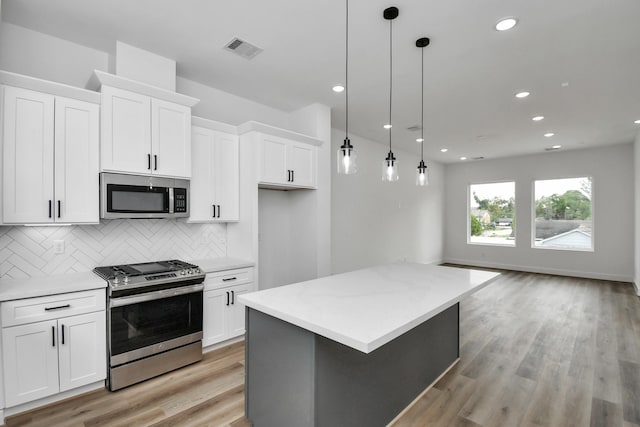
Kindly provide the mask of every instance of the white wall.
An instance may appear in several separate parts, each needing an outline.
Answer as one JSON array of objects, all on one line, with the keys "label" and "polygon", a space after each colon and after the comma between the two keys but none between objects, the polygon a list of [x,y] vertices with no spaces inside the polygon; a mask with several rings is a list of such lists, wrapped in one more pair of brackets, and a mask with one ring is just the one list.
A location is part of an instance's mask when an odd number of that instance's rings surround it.
[{"label": "white wall", "polygon": [[388,147],[350,134],[351,141],[357,151],[358,173],[354,175],[336,175],[336,153],[344,138],[344,131],[332,129],[332,207],[331,211],[332,229],[332,269],[334,273],[349,271],[374,265],[402,260],[425,262],[439,262],[442,258],[442,247],[444,223],[443,211],[444,199],[444,166],[425,159],[430,169],[430,186],[418,188],[415,184],[415,171],[420,159],[416,156],[400,150],[393,149],[399,163],[399,181],[393,183],[381,182],[382,162],[388,151]]},{"label": "white wall", "polygon": [[97,50],[8,23],[3,21],[0,31],[0,69],[82,88],[86,88],[95,68],[102,71],[109,71],[110,57],[108,53]]},{"label": "white wall", "polygon": [[635,272],[635,285],[637,294],[640,296],[640,131],[636,138],[634,146],[634,163],[635,183],[634,187],[635,193]]},{"label": "white wall", "polygon": [[[446,170],[447,193],[445,204],[446,223],[444,257],[445,261],[480,266],[489,266],[517,270],[626,281],[633,281],[634,267],[634,194],[631,184],[634,180],[632,144],[624,144],[604,148],[563,151],[505,159],[489,160],[449,165]],[[561,250],[535,249],[531,247],[532,208],[533,200],[532,188],[534,179],[548,179],[581,176],[593,176],[593,220],[594,252],[585,252]],[[467,244],[468,184],[473,183],[493,182],[512,180],[516,182],[516,247],[504,247]]]}]

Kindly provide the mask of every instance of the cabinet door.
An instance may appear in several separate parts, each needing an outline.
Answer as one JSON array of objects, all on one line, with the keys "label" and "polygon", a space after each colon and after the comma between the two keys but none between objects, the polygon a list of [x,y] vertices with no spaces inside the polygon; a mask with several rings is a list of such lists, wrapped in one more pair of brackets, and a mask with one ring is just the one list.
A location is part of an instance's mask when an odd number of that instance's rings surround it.
[{"label": "cabinet door", "polygon": [[64,391],[106,379],[106,327],[105,312],[96,312],[83,315],[73,316],[58,320],[59,368],[60,391]]},{"label": "cabinet door", "polygon": [[152,99],[151,105],[152,129],[151,134],[153,159],[152,160],[152,173],[165,176],[191,178],[191,108],[161,100]]},{"label": "cabinet door", "polygon": [[233,303],[228,311],[229,322],[228,338],[234,337],[245,333],[245,306],[238,302],[238,296],[251,291],[253,286],[250,283],[249,285],[237,286],[229,289],[233,291],[232,298]]},{"label": "cabinet door", "polygon": [[57,322],[54,320],[32,324],[3,328],[2,333],[4,378],[6,406],[9,407],[54,394],[59,391],[58,382],[58,341],[56,333]]},{"label": "cabinet door", "polygon": [[213,206],[215,202],[214,157],[215,131],[208,129],[194,126],[192,129],[192,176],[190,184],[190,211],[189,222],[208,222],[214,220],[214,211]]},{"label": "cabinet door", "polygon": [[227,339],[228,321],[227,312],[230,305],[230,294],[226,288],[217,290],[205,291],[203,298],[203,346],[207,346]]},{"label": "cabinet door", "polygon": [[316,147],[311,145],[296,142],[292,142],[290,148],[290,160],[289,167],[293,172],[293,186],[316,187]]},{"label": "cabinet door", "polygon": [[57,97],[55,101],[55,210],[55,221],[75,223],[99,223],[99,105],[65,98]]},{"label": "cabinet door", "polygon": [[217,219],[221,221],[239,221],[239,147],[238,136],[221,132],[215,132],[214,164],[213,168],[215,188],[215,202],[219,207],[219,215]]},{"label": "cabinet door", "polygon": [[285,140],[265,135],[261,141],[260,168],[260,181],[266,183],[285,184],[289,184],[289,176],[287,164],[288,146],[288,142]]},{"label": "cabinet door", "polygon": [[4,223],[9,224],[45,223],[53,221],[54,177],[53,173],[54,139],[54,96],[12,87],[4,87],[3,117],[4,121],[3,135],[2,162],[3,202],[2,207]]},{"label": "cabinet door", "polygon": [[102,86],[101,130],[101,170],[107,171],[149,174],[151,170],[149,159],[151,152],[151,98],[146,96],[107,86]]}]

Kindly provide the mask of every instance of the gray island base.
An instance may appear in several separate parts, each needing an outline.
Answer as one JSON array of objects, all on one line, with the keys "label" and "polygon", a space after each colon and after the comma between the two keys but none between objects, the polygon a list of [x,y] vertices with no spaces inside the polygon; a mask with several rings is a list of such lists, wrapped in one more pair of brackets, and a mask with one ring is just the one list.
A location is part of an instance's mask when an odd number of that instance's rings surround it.
[{"label": "gray island base", "polygon": [[389,423],[451,366],[457,362],[459,355],[459,302],[455,304],[371,352],[365,353],[251,308],[246,308],[246,415],[254,427],[311,427],[384,426]]}]

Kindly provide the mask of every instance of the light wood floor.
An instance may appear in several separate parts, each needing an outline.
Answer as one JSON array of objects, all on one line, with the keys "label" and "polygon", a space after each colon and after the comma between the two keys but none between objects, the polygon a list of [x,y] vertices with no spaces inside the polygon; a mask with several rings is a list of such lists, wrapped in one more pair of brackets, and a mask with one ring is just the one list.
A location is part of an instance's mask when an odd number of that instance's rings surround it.
[{"label": "light wood floor", "polygon": [[[607,426],[640,427],[640,301],[630,284],[505,271],[499,280],[473,295],[461,304],[461,361],[408,411],[394,426]],[[243,416],[244,346],[240,343],[217,352],[206,354],[203,362],[114,393],[102,390],[7,419],[7,426],[249,426]]]}]

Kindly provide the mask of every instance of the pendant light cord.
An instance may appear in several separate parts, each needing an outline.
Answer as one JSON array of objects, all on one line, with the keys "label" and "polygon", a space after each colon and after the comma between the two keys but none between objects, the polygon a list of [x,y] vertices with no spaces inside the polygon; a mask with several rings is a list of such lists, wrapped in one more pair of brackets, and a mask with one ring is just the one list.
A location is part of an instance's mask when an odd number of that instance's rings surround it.
[{"label": "pendant light cord", "polygon": [[350,1],[346,0],[346,32],[345,63],[345,87],[346,109],[346,115],[345,134],[347,140],[348,138],[349,114],[349,100],[348,93],[349,95],[348,72],[348,60],[349,38],[349,2]]},{"label": "pendant light cord", "polygon": [[421,99],[422,103],[421,108],[421,160],[424,160],[424,46],[421,49],[422,62],[421,81]]},{"label": "pendant light cord", "polygon": [[392,150],[391,144],[392,140],[391,134],[392,130],[391,124],[392,126],[392,67],[392,27],[393,19],[389,20],[390,24],[390,71],[389,99],[389,141],[390,153]]}]

